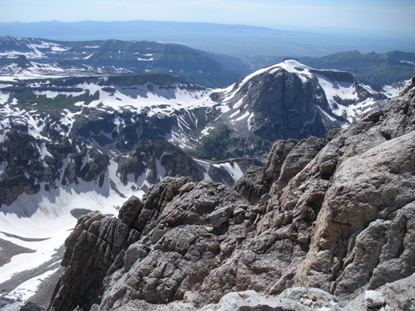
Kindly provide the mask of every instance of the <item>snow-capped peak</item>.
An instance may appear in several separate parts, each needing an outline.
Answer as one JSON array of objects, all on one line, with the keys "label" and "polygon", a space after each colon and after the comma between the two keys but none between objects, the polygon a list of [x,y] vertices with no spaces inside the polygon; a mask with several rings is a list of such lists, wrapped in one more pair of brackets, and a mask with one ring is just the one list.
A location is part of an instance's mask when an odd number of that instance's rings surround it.
[{"label": "snow-capped peak", "polygon": [[265,73],[274,74],[278,72],[282,69],[288,72],[293,73],[300,77],[304,82],[304,79],[311,79],[317,75],[326,72],[331,72],[335,73],[344,74],[354,78],[354,75],[348,72],[336,70],[337,69],[316,69],[308,66],[302,63],[295,59],[286,59],[279,63],[266,67],[259,69],[246,77],[239,83],[236,84],[241,87],[255,77]]},{"label": "snow-capped peak", "polygon": [[[247,76],[239,82],[232,85],[227,88],[217,91],[222,104],[222,112],[228,114],[231,119],[231,124],[242,122],[252,121],[255,108],[252,106],[256,98],[271,96],[275,97],[279,94],[274,94],[276,88],[280,88],[279,83],[283,80],[289,79],[294,81],[297,77],[296,88],[300,93],[300,89],[307,87],[311,89],[310,98],[314,98],[313,103],[318,106],[319,111],[326,123],[337,122],[335,123],[346,124],[354,121],[361,115],[369,111],[375,106],[378,99],[384,98],[384,95],[375,91],[370,87],[359,82],[352,73],[330,69],[315,69],[304,64],[294,59],[287,59],[279,63],[266,67],[260,69]],[[289,73],[291,77],[280,76],[283,72]]]},{"label": "snow-capped peak", "polygon": [[[313,78],[315,74],[311,73],[319,71],[312,68],[294,59],[287,59],[276,64],[256,70],[256,71],[250,74],[240,81],[224,89],[218,91],[222,91],[225,95],[225,102],[229,102],[237,93],[247,85],[253,85],[252,80],[262,75],[267,74],[273,75],[283,70],[287,72],[293,73],[297,75],[304,83],[308,80]],[[327,70],[330,71],[338,71],[336,70]]]}]

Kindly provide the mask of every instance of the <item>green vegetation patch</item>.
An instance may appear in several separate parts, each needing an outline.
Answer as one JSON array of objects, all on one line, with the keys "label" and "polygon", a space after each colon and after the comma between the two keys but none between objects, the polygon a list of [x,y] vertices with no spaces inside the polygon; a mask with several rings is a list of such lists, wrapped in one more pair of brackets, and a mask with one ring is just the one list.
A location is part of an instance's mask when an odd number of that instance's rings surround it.
[{"label": "green vegetation patch", "polygon": [[50,98],[45,95],[38,95],[34,93],[31,89],[25,88],[25,89],[15,92],[14,95],[17,100],[19,105],[28,110],[35,109],[40,112],[45,112],[49,113],[58,112],[62,111],[63,109],[67,109],[71,111],[78,111],[80,108],[74,105],[80,101],[87,105],[93,101],[99,99],[99,93],[97,92],[91,95],[88,91],[83,94],[74,96],[70,95],[60,94],[53,98]]}]

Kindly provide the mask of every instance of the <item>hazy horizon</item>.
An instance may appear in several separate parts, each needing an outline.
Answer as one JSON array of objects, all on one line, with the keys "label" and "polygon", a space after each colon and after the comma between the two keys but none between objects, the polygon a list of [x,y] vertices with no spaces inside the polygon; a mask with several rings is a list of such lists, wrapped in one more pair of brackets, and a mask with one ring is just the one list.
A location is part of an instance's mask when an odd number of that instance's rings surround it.
[{"label": "hazy horizon", "polygon": [[[384,38],[385,34],[366,32],[359,32],[358,30],[349,28],[333,27],[307,27],[283,25],[268,25],[264,24],[262,25],[238,23],[215,22],[193,21],[181,21],[167,20],[143,19],[121,20],[94,20],[90,19],[71,21],[58,20],[50,19],[52,20],[32,21],[8,21],[4,22],[0,20],[0,24],[34,24],[53,23],[68,24],[91,23],[132,23],[136,22],[161,23],[192,24],[209,25],[235,26],[255,28],[260,28],[274,30],[280,30],[296,32],[311,33],[341,34],[354,35],[364,35],[362,36],[373,35]],[[402,37],[407,37],[409,34],[402,34]],[[386,34],[386,36],[392,36],[397,34]]]},{"label": "hazy horizon", "polygon": [[260,28],[256,26],[239,24],[163,21],[153,21],[138,20],[134,21],[100,21],[66,22],[57,21],[41,22],[23,22],[0,23],[0,36],[28,37],[57,40],[70,41],[104,40],[113,39],[129,41],[156,41],[180,44],[209,52],[246,58],[268,56],[279,57],[322,56],[345,51],[358,50],[363,53],[374,52],[384,53],[395,50],[408,51],[415,51],[415,42],[409,36],[381,36],[359,32],[350,32],[337,29],[322,29],[318,30],[282,27],[278,28]]},{"label": "hazy horizon", "polygon": [[389,1],[385,0],[351,0],[346,3],[339,1],[317,0],[312,2],[303,0],[294,2],[282,0],[261,0],[253,2],[245,0],[240,1],[232,0],[183,0],[179,2],[168,0],[155,0],[150,3],[137,0],[92,0],[88,1],[74,0],[69,3],[62,0],[2,0],[2,8],[3,12],[0,16],[0,22],[20,22],[24,23],[33,22],[58,21],[63,22],[97,21],[147,21],[170,22],[194,22],[222,24],[256,26],[288,30],[338,32],[354,32],[384,36],[398,35],[405,36],[411,36],[415,27],[415,3],[410,0]]}]

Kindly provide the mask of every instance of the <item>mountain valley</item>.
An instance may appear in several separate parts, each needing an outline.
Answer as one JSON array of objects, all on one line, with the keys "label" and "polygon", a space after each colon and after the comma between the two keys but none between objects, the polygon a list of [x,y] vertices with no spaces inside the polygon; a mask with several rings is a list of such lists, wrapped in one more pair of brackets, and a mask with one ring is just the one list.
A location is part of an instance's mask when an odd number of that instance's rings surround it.
[{"label": "mountain valley", "polygon": [[0,37],[0,310],[24,310],[88,311],[109,310],[238,310],[330,311],[347,310],[410,310],[415,299],[413,283],[414,261],[414,118],[415,81],[409,78],[410,71],[371,83],[353,71],[343,71],[348,66],[325,59],[285,59],[278,63],[254,69],[237,58],[195,50],[182,45],[145,41],[98,40],[69,42],[28,38]]}]

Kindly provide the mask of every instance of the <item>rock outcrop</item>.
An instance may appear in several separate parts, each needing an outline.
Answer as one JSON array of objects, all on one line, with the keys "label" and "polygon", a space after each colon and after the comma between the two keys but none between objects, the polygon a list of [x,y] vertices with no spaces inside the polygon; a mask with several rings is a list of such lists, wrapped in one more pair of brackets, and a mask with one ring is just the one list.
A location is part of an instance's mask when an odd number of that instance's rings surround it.
[{"label": "rock outcrop", "polygon": [[268,194],[273,187],[272,192],[280,191],[288,182],[288,181],[304,168],[317,154],[324,146],[327,143],[325,139],[312,136],[301,141],[293,140],[278,140],[272,147],[267,159],[266,164],[262,169],[247,175],[236,183],[235,189],[243,195],[252,203],[257,203],[264,194]]},{"label": "rock outcrop", "polygon": [[[235,238],[221,242],[225,250],[220,250],[222,232],[226,232],[230,224],[244,222],[244,210],[247,206],[246,201],[237,193],[220,184],[215,184],[205,181],[195,183],[186,178],[176,179],[168,178],[148,191],[142,203],[138,198],[131,198],[121,208],[118,219],[96,214],[90,214],[80,219],[78,225],[66,242],[67,250],[63,261],[66,271],[58,285],[51,310],[71,310],[78,305],[87,310],[98,299],[90,299],[102,295],[104,283],[112,287],[111,293],[104,293],[103,300],[109,307],[118,306],[124,301],[135,299],[143,299],[149,302],[167,302],[177,299],[182,299],[185,293],[201,283],[211,270],[220,264],[219,256],[222,251],[224,257],[231,255],[236,242]],[[121,278],[108,278],[104,281],[104,276],[111,271]]]},{"label": "rock outcrop", "polygon": [[72,310],[78,306],[84,310],[229,310],[231,304],[234,310],[379,310],[413,310],[414,297],[413,278],[415,269],[415,84],[404,95],[393,102],[390,109],[369,114],[360,121],[332,135],[330,139],[311,138],[301,141],[279,141],[274,145],[265,167],[259,172],[248,175],[231,190],[220,184],[205,181],[194,182],[186,178],[165,180],[148,191],[143,200],[132,198],[122,207],[118,219],[95,214],[84,216],[66,242],[65,271],[50,304],[50,310]]}]

